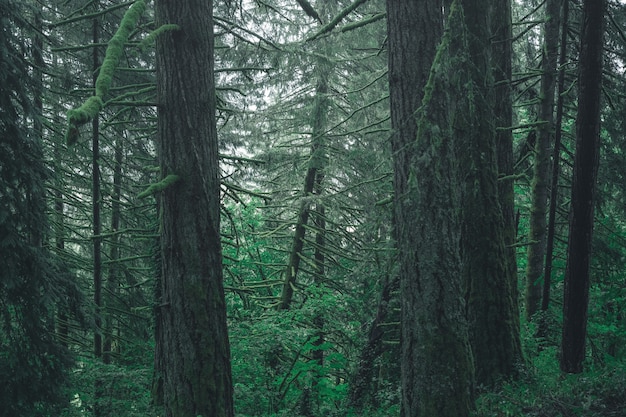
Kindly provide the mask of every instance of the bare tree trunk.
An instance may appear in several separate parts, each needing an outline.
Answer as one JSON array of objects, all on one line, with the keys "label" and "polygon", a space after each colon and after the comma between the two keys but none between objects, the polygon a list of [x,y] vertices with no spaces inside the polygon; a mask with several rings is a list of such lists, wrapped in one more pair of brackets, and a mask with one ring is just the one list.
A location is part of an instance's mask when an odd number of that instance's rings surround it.
[{"label": "bare tree trunk", "polygon": [[546,250],[546,216],[548,209],[548,191],[550,179],[550,162],[552,137],[554,133],[554,101],[556,81],[556,68],[558,53],[561,0],[547,0],[546,5],[546,22],[544,26],[544,41],[542,59],[542,70],[540,100],[540,107],[538,116],[537,139],[535,143],[530,219],[529,242],[527,257],[525,307],[526,319],[530,321],[539,308],[542,292],[541,284]]},{"label": "bare tree trunk", "polygon": [[[93,262],[93,280],[94,292],[93,296],[94,308],[94,324],[93,347],[96,360],[102,360],[102,284],[101,219],[100,215],[101,201],[100,164],[99,114],[95,114],[92,120],[92,198]],[[97,45],[99,42],[100,22],[97,17],[92,20],[92,35],[93,49],[92,54],[93,86],[95,89],[100,63],[99,49]],[[103,382],[97,374],[95,382],[94,395],[94,417],[99,417],[103,415],[102,404],[103,399],[102,386]],[[99,9],[99,1],[94,2],[94,8]]]},{"label": "bare tree trunk", "polygon": [[543,312],[538,330],[538,337],[547,337],[547,318],[550,302],[551,295],[552,275],[552,267],[555,233],[556,235],[556,211],[558,200],[558,185],[560,173],[560,162],[563,114],[564,107],[565,75],[565,65],[567,61],[567,51],[569,0],[564,0],[562,10],[561,35],[559,59],[559,69],[557,85],[557,104],[555,126],[555,138],[553,150],[552,165],[552,172],[550,192],[550,199],[548,219],[548,226],[546,242],[546,255],[544,271],[544,281],[542,295],[541,311]]},{"label": "bare tree trunk", "polygon": [[593,231],[596,184],[599,161],[600,143],[600,124],[602,84],[604,17],[606,6],[606,0],[584,0],[583,7],[578,83],[578,109],[576,123],[576,146],[572,187],[570,229],[568,244],[564,294],[562,349],[560,361],[561,370],[570,373],[582,373],[585,354],[586,329],[590,280],[589,278]]},{"label": "bare tree trunk", "polygon": [[213,2],[204,0],[157,0],[156,5],[156,25],[177,25],[157,37],[157,87],[158,109],[157,138],[161,175],[168,180],[160,194],[161,218],[162,302],[160,306],[162,368],[164,409],[166,417],[188,417],[193,416],[232,417],[234,413],[229,341],[227,331],[220,234],[220,184],[218,160],[218,144],[215,115],[216,106],[214,72]]},{"label": "bare tree trunk", "polygon": [[111,205],[111,237],[109,255],[109,260],[110,264],[108,272],[106,286],[109,300],[106,304],[106,310],[104,318],[103,361],[106,364],[110,364],[112,359],[113,337],[114,325],[114,316],[111,310],[111,306],[118,291],[119,276],[120,240],[119,230],[121,222],[121,189],[122,185],[123,141],[123,137],[118,137],[115,142],[114,151],[113,191]]}]

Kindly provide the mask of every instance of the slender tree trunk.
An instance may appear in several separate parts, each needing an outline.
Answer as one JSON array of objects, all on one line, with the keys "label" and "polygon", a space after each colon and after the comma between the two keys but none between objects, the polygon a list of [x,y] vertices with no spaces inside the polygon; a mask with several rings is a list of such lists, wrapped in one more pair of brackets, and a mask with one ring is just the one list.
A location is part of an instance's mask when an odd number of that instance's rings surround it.
[{"label": "slender tree trunk", "polygon": [[496,133],[496,145],[498,172],[498,190],[503,219],[504,240],[507,263],[505,282],[503,286],[505,292],[504,297],[511,304],[505,307],[510,313],[509,322],[503,331],[510,332],[510,336],[506,338],[507,342],[503,345],[503,349],[510,356],[501,362],[499,366],[485,372],[485,380],[493,381],[499,378],[509,376],[513,373],[518,362],[523,361],[520,334],[519,300],[515,243],[517,238],[517,225],[515,211],[513,138],[512,131],[513,119],[511,85],[512,73],[512,31],[511,0],[501,0],[493,2],[494,10],[491,33],[492,39],[492,63],[494,78],[494,109]]},{"label": "slender tree trunk", "polygon": [[[93,296],[94,308],[94,355],[97,360],[101,360],[103,348],[102,339],[102,283],[101,220],[100,214],[101,202],[100,169],[99,115],[95,114],[92,120],[92,215],[93,241],[93,280],[94,292]],[[92,53],[93,87],[95,87],[100,64],[99,48],[97,45],[99,41],[100,21],[95,17],[92,21],[92,35],[93,49]],[[97,374],[95,382],[94,397],[94,417],[99,417],[103,415],[102,401],[103,393],[102,381]],[[99,9],[99,2],[95,1],[94,8]]]},{"label": "slender tree trunk", "polygon": [[[500,202],[501,189],[498,183],[498,156],[496,148],[496,131],[498,119],[494,107],[495,99],[503,99],[495,95],[491,55],[490,10],[494,10],[495,0],[462,0],[467,47],[465,63],[456,66],[465,69],[466,86],[456,90],[458,102],[466,101],[467,108],[459,112],[455,125],[455,133],[459,138],[459,146],[463,151],[460,157],[460,167],[464,185],[462,212],[462,230],[461,248],[471,342],[476,368],[476,380],[478,384],[489,386],[513,374],[521,357],[518,304],[511,276],[511,252],[506,248],[507,240],[512,238],[510,219],[505,223]],[[507,201],[510,210],[510,195]]]},{"label": "slender tree trunk", "polygon": [[[449,66],[452,49],[444,41],[435,61],[436,50],[442,35],[442,5],[441,1],[407,2],[387,0],[390,95],[393,134],[395,226],[400,265],[401,312],[401,370],[401,417],[421,416],[456,417],[468,416],[472,405],[473,366],[462,294],[461,261],[459,250],[461,201],[456,150],[458,145],[451,129],[455,111],[451,111]],[[433,66],[428,93],[423,93]],[[457,18],[450,26],[451,30],[462,22]],[[424,103],[418,113],[423,96]],[[460,15],[451,10],[450,15]]]},{"label": "slender tree trunk", "polygon": [[229,341],[227,332],[220,235],[220,186],[215,108],[213,2],[204,0],[156,0],[156,25],[177,25],[157,37],[157,88],[158,108],[157,141],[162,177],[176,179],[161,191],[162,304],[160,308],[162,344],[159,349],[163,356],[162,372],[165,416],[170,417],[232,417],[234,413]]},{"label": "slender tree trunk", "polygon": [[544,27],[544,41],[542,57],[542,70],[540,100],[540,107],[538,116],[537,139],[535,143],[530,219],[529,242],[527,257],[525,307],[526,318],[529,322],[534,314],[538,311],[541,300],[542,288],[541,284],[546,250],[546,218],[550,177],[550,170],[551,144],[554,133],[554,101],[556,81],[556,68],[558,53],[561,0],[546,0],[546,21]]},{"label": "slender tree trunk", "polygon": [[599,161],[600,143],[600,129],[604,20],[606,0],[584,0],[583,7],[578,83],[578,109],[576,123],[576,145],[571,200],[570,231],[568,243],[564,293],[562,349],[560,363],[561,370],[570,373],[581,373],[585,356],[585,345],[590,277],[589,279],[592,243],[596,184]]},{"label": "slender tree trunk", "polygon": [[539,336],[543,337],[547,336],[546,320],[550,303],[551,293],[552,264],[555,234],[556,230],[556,211],[558,199],[558,184],[560,173],[560,161],[563,113],[564,107],[565,75],[565,65],[567,61],[567,37],[569,6],[569,0],[564,0],[562,10],[561,35],[559,59],[559,68],[557,86],[557,104],[555,126],[555,138],[552,161],[552,170],[548,225],[546,244],[546,256],[544,272],[544,283],[543,287],[541,309],[543,313],[539,328]]},{"label": "slender tree trunk", "polygon": [[123,137],[117,137],[114,148],[114,159],[113,190],[111,206],[111,232],[112,234],[110,243],[109,260],[110,266],[108,272],[106,285],[108,295],[107,310],[105,315],[103,349],[103,362],[107,364],[111,363],[113,344],[114,318],[111,308],[114,299],[118,292],[120,247],[120,236],[119,232],[121,221],[121,191],[122,187],[123,141]]},{"label": "slender tree trunk", "polygon": [[[324,132],[327,125],[327,113],[329,109],[329,100],[327,96],[329,92],[329,80],[331,65],[326,58],[320,58],[317,63],[318,77],[311,125],[312,129],[311,138],[312,142],[309,162],[303,188],[303,196],[296,223],[289,261],[285,273],[283,288],[279,305],[279,309],[288,309],[291,304],[297,276],[304,247],[306,227],[313,208],[310,199],[314,194],[320,195],[324,176],[324,169],[327,164],[327,158]],[[318,220],[318,215],[314,214]]]},{"label": "slender tree trunk", "polygon": [[376,359],[384,352],[384,348],[383,341],[385,333],[384,325],[390,313],[392,296],[393,291],[397,291],[399,283],[398,279],[391,280],[387,274],[382,290],[375,317],[371,324],[366,343],[360,353],[359,357],[358,366],[350,385],[348,408],[360,411],[371,395],[371,388],[374,372]]},{"label": "slender tree trunk", "polygon": [[498,187],[500,204],[502,209],[504,224],[505,241],[509,266],[508,277],[510,284],[511,297],[515,305],[514,309],[518,309],[517,272],[516,252],[514,245],[516,241],[516,231],[514,192],[514,169],[513,138],[512,131],[513,119],[511,85],[512,73],[512,27],[511,0],[494,1],[494,14],[492,20],[492,48],[494,83],[494,111],[496,127],[496,147],[498,163]]}]

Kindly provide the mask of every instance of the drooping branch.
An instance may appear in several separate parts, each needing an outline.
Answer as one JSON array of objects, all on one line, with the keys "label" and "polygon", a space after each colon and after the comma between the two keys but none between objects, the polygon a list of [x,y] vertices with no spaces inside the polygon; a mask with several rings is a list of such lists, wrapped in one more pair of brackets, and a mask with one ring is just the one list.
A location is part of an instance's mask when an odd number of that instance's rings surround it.
[{"label": "drooping branch", "polygon": [[129,36],[146,7],[145,0],[137,0],[128,10],[125,14],[117,31],[108,44],[104,60],[95,84],[95,95],[87,99],[85,103],[77,108],[69,110],[67,114],[68,122],[68,127],[65,136],[66,141],[68,145],[72,145],[77,141],[79,134],[78,128],[96,116],[104,106],[103,99],[110,87],[115,69],[122,54],[124,45],[128,41]]},{"label": "drooping branch", "polygon": [[170,186],[179,180],[180,178],[178,175],[170,174],[164,178],[164,179],[157,183],[152,184],[144,191],[136,196],[141,199],[162,191]]}]

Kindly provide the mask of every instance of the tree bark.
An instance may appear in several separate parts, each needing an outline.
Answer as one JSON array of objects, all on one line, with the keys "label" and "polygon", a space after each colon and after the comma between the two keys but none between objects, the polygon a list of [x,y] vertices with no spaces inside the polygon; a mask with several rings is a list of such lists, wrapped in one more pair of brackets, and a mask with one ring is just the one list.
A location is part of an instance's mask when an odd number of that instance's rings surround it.
[{"label": "tree bark", "polygon": [[162,217],[161,239],[162,283],[161,325],[163,394],[165,415],[169,417],[230,417],[234,416],[232,383],[223,278],[220,236],[220,187],[215,109],[213,2],[202,0],[157,0],[156,5],[156,27],[166,24],[178,26],[159,35],[156,41],[158,117],[157,139],[162,177],[174,175],[179,179],[162,191],[160,206]]},{"label": "tree bark", "polygon": [[[490,19],[495,17],[488,12],[494,9],[494,0],[461,0],[464,16],[462,23],[465,27],[467,49],[459,51],[459,63],[455,67],[464,68],[465,85],[457,87],[455,101],[464,105],[454,123],[455,133],[459,137],[461,175],[464,186],[462,201],[462,228],[461,249],[471,343],[476,369],[476,383],[490,387],[502,379],[513,375],[521,358],[521,345],[519,331],[519,314],[515,288],[516,283],[512,282],[512,266],[511,253],[505,245],[512,240],[511,195],[507,197],[507,223],[504,218],[500,202],[503,190],[498,183],[498,159],[496,137],[498,119],[494,104],[496,99],[503,100],[507,96],[497,96],[494,87],[494,75],[502,78],[503,73],[492,72]],[[499,106],[509,106],[500,100]]]},{"label": "tree bark", "polygon": [[[458,417],[468,416],[472,405],[473,366],[462,292],[460,249],[460,186],[456,150],[458,145],[451,129],[454,110],[450,110],[448,66],[446,59],[451,53],[445,47],[437,53],[437,46],[442,39],[442,1],[406,2],[387,0],[390,98],[393,133],[395,228],[400,266],[401,312],[401,417],[421,416]],[[423,93],[433,66],[428,94]],[[442,59],[435,63],[436,53]]]},{"label": "tree bark", "polygon": [[568,243],[564,293],[562,348],[560,363],[561,370],[568,373],[582,373],[585,354],[585,346],[590,276],[589,278],[592,244],[595,196],[600,147],[600,116],[601,108],[603,44],[605,0],[584,0],[583,11],[578,81],[578,107],[576,123],[576,146],[571,198],[570,233]]}]

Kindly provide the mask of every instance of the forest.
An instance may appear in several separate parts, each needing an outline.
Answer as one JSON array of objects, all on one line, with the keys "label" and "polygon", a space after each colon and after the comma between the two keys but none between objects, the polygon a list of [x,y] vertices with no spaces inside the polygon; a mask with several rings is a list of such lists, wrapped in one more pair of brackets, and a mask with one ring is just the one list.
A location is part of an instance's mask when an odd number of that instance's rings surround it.
[{"label": "forest", "polygon": [[195,417],[366,416],[377,417],[626,416],[626,2],[617,0],[0,0],[0,417]]}]

